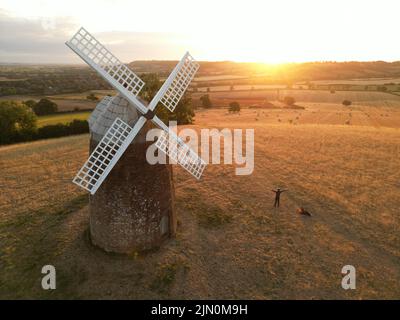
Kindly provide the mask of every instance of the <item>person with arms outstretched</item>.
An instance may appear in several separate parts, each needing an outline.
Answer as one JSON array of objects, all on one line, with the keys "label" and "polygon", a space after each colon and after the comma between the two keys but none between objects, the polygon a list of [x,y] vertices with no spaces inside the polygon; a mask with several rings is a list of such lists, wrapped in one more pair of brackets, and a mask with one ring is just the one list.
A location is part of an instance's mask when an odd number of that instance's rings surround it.
[{"label": "person with arms outstretched", "polygon": [[277,190],[270,190],[275,193],[275,198],[274,207],[279,207],[280,203],[280,197],[281,193],[285,192],[286,191],[288,190],[282,190],[279,188],[275,189]]}]

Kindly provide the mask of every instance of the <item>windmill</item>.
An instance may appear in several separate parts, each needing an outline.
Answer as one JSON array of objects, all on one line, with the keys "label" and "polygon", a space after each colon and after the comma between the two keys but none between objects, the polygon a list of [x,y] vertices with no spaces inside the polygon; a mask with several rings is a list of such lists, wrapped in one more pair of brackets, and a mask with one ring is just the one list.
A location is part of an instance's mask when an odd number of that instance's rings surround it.
[{"label": "windmill", "polygon": [[[128,189],[127,185],[111,185],[106,180],[112,180],[115,172],[114,167],[124,170],[136,164],[121,160],[129,158],[126,153],[127,149],[132,150],[135,138],[141,130],[150,121],[162,130],[156,142],[156,146],[159,150],[167,155],[199,180],[207,164],[187,145],[154,113],[159,101],[164,107],[173,112],[189,85],[199,67],[189,53],[185,54],[152,100],[148,105],[137,96],[144,85],[143,81],[108,50],[88,32],[84,28],[80,28],[77,33],[65,44],[70,48],[120,93],[114,97],[105,97],[96,107],[88,121],[93,136],[97,134],[103,137],[91,147],[91,154],[73,180],[78,186],[90,192],[90,206],[96,202],[100,203],[97,208],[109,205],[105,199]],[[96,217],[96,213],[91,211],[91,236],[97,238],[96,242],[110,251],[127,251],[133,248],[146,249],[151,248],[153,242],[160,243],[159,233],[165,234],[168,227],[164,216],[160,214],[147,225],[143,225],[135,231],[133,225],[148,218],[142,216],[150,212],[139,213],[134,210],[134,220],[129,214],[129,208],[121,208],[116,198],[128,200],[138,194],[137,184],[129,195],[119,195],[113,200],[117,208],[112,214],[103,212],[100,221]],[[137,246],[137,240],[132,240],[134,245],[126,245],[126,239],[120,239],[124,244],[122,250],[118,244],[107,246],[103,238],[115,238],[117,234],[123,235],[129,233],[132,238],[140,238],[138,234],[142,235],[141,244]],[[111,112],[111,107],[114,113],[125,115],[125,120],[118,115],[111,124],[106,122],[113,118],[106,115]],[[129,184],[133,179],[127,181],[124,176],[123,182]],[[120,223],[124,216],[129,222]],[[159,201],[153,198],[154,208]],[[143,188],[148,190],[149,186],[143,184]],[[139,148],[139,154],[143,153],[143,148]],[[135,113],[134,117],[126,115]],[[99,187],[108,183],[107,187]],[[160,178],[160,183],[166,179]],[[103,195],[97,196],[98,191]],[[147,198],[141,202],[148,202]],[[124,211],[122,215],[117,211]],[[103,117],[103,122],[98,121]]]}]

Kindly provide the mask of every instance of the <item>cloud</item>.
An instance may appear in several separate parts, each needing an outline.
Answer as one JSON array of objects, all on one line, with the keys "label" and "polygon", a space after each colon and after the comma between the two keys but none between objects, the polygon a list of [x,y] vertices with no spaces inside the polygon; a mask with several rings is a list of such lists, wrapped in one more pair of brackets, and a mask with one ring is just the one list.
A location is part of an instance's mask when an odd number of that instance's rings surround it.
[{"label": "cloud", "polygon": [[95,35],[95,36],[121,60],[127,62],[135,60],[148,60],[152,59],[157,60],[177,60],[181,58],[188,48],[188,38],[184,35],[173,33],[151,32],[122,32],[114,31],[112,32],[103,32]]},{"label": "cloud", "polygon": [[31,19],[11,17],[0,11],[0,62],[42,63],[54,63],[73,62],[66,47],[65,47],[63,39],[68,39],[69,35],[77,26],[71,18],[59,18],[55,19],[45,18],[37,18]]},{"label": "cloud", "polygon": [[320,1],[316,0],[299,1],[291,0],[270,1],[250,0],[245,2],[224,0],[205,0],[195,3],[185,0],[156,1],[108,0],[73,0],[63,1],[41,0],[1,0],[0,19],[0,61],[46,63],[76,63],[81,62],[64,44],[81,24],[86,27],[123,61],[142,59],[177,59],[188,49],[198,60],[225,60],[277,62],[328,60],[397,60],[399,56],[399,45],[393,39],[393,30],[398,30],[398,13],[400,9],[400,0],[369,1],[353,0]]},{"label": "cloud", "polygon": [[[69,39],[80,26],[73,19],[68,17],[46,18],[30,18],[12,17],[8,15],[3,11],[0,11],[0,62],[7,63],[82,63],[82,60],[79,58],[65,45],[65,41]],[[134,60],[161,59],[177,59],[184,54],[185,44],[184,37],[173,33],[120,32],[115,31],[95,34],[97,38],[111,50],[122,61],[129,62]]]}]

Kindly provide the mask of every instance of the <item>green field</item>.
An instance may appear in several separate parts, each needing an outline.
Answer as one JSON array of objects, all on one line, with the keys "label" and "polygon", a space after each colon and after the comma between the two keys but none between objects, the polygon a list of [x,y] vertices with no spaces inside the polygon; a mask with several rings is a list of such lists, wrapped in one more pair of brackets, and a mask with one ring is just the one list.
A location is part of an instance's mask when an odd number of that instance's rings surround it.
[{"label": "green field", "polygon": [[86,111],[82,112],[64,113],[50,115],[42,116],[38,117],[38,127],[42,127],[48,125],[52,125],[61,123],[62,124],[70,123],[74,120],[87,120],[91,112],[92,111]]}]

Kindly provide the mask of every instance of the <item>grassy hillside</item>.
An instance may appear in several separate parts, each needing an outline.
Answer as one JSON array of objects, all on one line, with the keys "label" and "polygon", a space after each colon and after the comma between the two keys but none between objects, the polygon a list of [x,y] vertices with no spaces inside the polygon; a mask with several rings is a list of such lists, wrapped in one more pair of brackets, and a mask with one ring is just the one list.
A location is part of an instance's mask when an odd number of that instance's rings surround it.
[{"label": "grassy hillside", "polygon": [[[390,117],[381,117],[382,111],[359,106],[352,110],[352,124],[344,124],[350,112],[340,105],[316,104],[301,110],[243,110],[240,115],[230,115],[224,110],[198,111],[194,128],[255,128],[255,170],[251,176],[235,176],[233,165],[209,165],[201,181],[197,181],[177,166],[174,171],[178,225],[177,237],[155,252],[128,256],[110,255],[92,247],[87,234],[88,222],[87,195],[72,184],[71,179],[88,155],[88,136],[84,135],[9,146],[0,148],[0,184],[2,188],[0,199],[0,298],[176,298],[242,298],[246,299],[377,298],[400,298],[400,219],[397,211],[400,206],[399,110],[391,109]],[[57,270],[57,290],[48,293],[40,289],[41,267],[45,264],[54,264]],[[341,287],[341,267],[352,263],[357,269],[357,290],[344,291]],[[280,210],[272,208],[273,195],[270,189],[278,186],[290,189],[282,198]],[[302,205],[314,215],[310,218],[298,216],[294,210]]]}]

